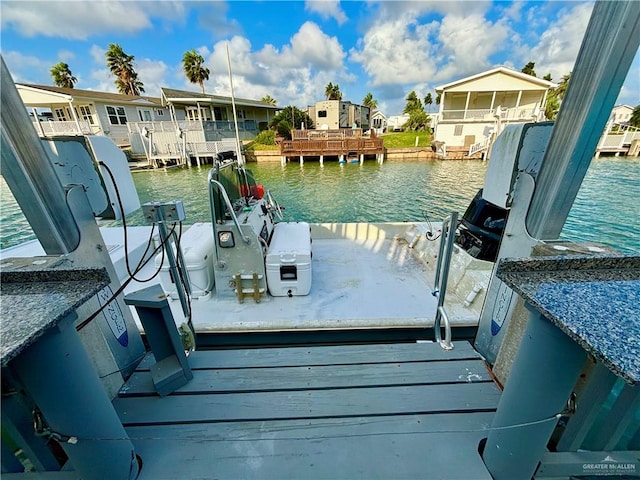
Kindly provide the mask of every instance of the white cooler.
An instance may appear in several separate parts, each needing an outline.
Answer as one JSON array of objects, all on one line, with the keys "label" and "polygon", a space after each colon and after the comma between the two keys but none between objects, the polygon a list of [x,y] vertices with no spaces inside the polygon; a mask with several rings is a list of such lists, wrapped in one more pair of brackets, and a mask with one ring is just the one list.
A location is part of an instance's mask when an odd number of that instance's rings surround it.
[{"label": "white cooler", "polygon": [[276,223],[266,258],[266,268],[267,282],[270,293],[274,296],[303,296],[309,293],[311,286],[311,239],[309,223],[304,222]]},{"label": "white cooler", "polygon": [[[193,297],[207,296],[211,291],[214,285],[213,254],[213,232],[211,224],[195,223],[183,233],[180,244],[189,277]],[[160,282],[163,289],[170,297],[177,298],[177,290],[169,269],[169,264],[165,254],[160,273]],[[155,259],[156,268],[160,267],[163,255],[159,253]]]}]

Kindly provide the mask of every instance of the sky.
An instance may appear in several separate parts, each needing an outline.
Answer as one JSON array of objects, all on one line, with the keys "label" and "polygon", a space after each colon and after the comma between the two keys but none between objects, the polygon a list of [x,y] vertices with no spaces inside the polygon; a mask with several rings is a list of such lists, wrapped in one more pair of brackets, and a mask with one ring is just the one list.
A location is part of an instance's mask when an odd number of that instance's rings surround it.
[{"label": "sky", "polygon": [[[231,95],[227,58],[228,47],[235,97],[259,100],[269,94],[282,107],[292,104],[302,109],[324,99],[327,83],[338,84],[345,100],[358,104],[370,92],[386,116],[402,114],[408,94],[413,91],[422,99],[430,92],[435,100],[435,87],[502,65],[519,70],[529,62],[535,62],[535,73],[540,77],[550,73],[555,83],[572,70],[594,3],[585,1],[399,1],[329,1],[195,1],[75,0],[57,1],[1,0],[0,52],[16,82],[54,85],[49,70],[58,62],[66,62],[76,78],[78,89],[117,92],[113,78],[106,67],[105,52],[113,42],[135,58],[134,65],[147,95],[160,97],[160,86],[198,92],[201,87],[188,82],[181,68],[184,52],[194,49],[203,56],[211,74],[204,87],[209,94]],[[616,104],[640,105],[640,57],[637,53]]]}]

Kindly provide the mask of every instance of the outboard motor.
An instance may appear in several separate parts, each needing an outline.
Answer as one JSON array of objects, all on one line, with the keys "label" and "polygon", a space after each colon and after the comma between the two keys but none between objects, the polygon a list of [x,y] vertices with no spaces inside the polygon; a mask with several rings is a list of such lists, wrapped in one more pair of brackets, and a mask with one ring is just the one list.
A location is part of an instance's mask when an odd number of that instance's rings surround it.
[{"label": "outboard motor", "polygon": [[501,237],[505,226],[508,210],[497,206],[489,202],[482,197],[483,190],[480,189],[465,211],[459,227],[459,233],[454,242],[472,256],[478,259],[492,262],[496,260]]}]

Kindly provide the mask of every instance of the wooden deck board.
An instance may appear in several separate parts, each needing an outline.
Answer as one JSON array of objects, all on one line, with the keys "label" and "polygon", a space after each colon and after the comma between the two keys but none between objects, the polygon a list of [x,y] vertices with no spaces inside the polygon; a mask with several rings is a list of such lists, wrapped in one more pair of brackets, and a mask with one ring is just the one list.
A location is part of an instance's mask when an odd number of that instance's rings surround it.
[{"label": "wooden deck board", "polygon": [[[195,378],[176,392],[182,394],[196,393],[206,391],[213,393],[277,390],[291,390],[358,387],[374,387],[444,383],[452,381],[452,369],[457,368],[459,380],[468,382],[491,381],[489,374],[482,364],[476,360],[459,360],[454,361],[366,364],[360,364],[357,370],[351,365],[332,365],[268,368],[219,369],[199,370]],[[149,372],[144,371],[134,373],[121,393],[121,397],[149,395],[157,395]]]},{"label": "wooden deck board", "polygon": [[[295,347],[262,348],[198,351],[189,360],[192,369],[212,368],[217,369],[225,368],[302,366],[371,363],[407,362],[473,359],[480,360],[481,356],[476,352],[468,342],[454,342],[455,349],[446,352],[435,344],[428,342],[423,343],[366,344],[360,345]],[[138,370],[148,370],[149,366],[154,360],[152,355],[148,355],[139,365]]]},{"label": "wooden deck board", "polygon": [[168,397],[161,398],[154,393],[148,369],[152,358],[145,359],[113,404],[144,463],[141,479],[187,478],[317,478],[346,479],[399,478],[490,479],[477,451],[480,440],[485,437],[501,393],[490,380],[480,356],[465,342],[457,342],[455,350],[447,352],[434,343],[385,344],[197,351],[189,359],[195,379]]}]

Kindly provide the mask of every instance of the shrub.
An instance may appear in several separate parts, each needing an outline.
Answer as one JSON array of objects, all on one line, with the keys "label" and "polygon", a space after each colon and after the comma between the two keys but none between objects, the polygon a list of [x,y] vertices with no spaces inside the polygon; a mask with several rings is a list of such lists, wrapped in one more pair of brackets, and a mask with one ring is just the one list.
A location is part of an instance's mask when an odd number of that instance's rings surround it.
[{"label": "shrub", "polygon": [[275,145],[275,140],[276,132],[272,130],[266,130],[259,133],[254,140],[255,144],[270,145]]}]

